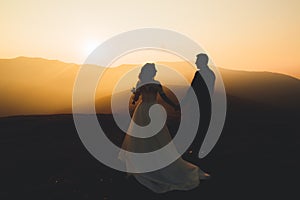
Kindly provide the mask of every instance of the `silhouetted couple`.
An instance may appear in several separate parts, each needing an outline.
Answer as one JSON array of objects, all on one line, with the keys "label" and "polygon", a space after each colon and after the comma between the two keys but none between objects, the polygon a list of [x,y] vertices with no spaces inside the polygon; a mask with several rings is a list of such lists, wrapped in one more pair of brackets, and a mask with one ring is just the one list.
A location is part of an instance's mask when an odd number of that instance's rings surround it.
[{"label": "silhouetted couple", "polygon": [[[153,151],[162,148],[172,140],[166,123],[161,130],[153,136],[153,129],[141,129],[135,125],[146,126],[150,123],[149,111],[152,106],[158,103],[157,98],[158,93],[162,99],[176,110],[179,110],[180,106],[167,97],[160,82],[154,79],[157,72],[154,63],[147,63],[142,67],[136,87],[134,91],[133,105],[141,97],[142,100],[137,104],[124,140],[121,148],[128,151],[120,151],[119,158],[125,162],[128,172],[137,167],[132,156],[129,152],[144,153]],[[198,186],[201,180],[210,178],[210,174],[203,172],[198,166],[179,157],[179,158],[169,165],[161,169],[155,171],[144,173],[134,173],[132,174],[140,183],[156,193],[162,193],[173,190],[189,190]],[[208,57],[204,54],[198,54],[196,64],[200,71],[196,72],[189,91],[194,90],[198,100],[201,117],[197,135],[189,150],[193,152],[192,155],[198,158],[198,154],[203,136],[208,129],[211,113],[211,107],[210,92],[213,92],[215,76],[211,70],[207,67]],[[151,162],[158,163],[168,157],[174,156],[172,150],[152,158]],[[185,99],[185,103],[188,103],[188,99]],[[203,76],[208,84],[206,85]],[[133,137],[131,136],[138,136],[142,138]]]}]

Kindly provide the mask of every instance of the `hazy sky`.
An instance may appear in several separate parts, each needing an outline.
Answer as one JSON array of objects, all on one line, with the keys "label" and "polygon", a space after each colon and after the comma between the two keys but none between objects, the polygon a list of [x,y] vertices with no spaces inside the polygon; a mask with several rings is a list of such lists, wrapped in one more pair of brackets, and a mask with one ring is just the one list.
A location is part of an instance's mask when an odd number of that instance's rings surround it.
[{"label": "hazy sky", "polygon": [[0,42],[0,58],[10,58],[20,56],[40,57],[61,60],[67,62],[82,63],[91,50],[105,40],[118,33],[138,28],[151,27],[171,29],[186,35],[200,44],[207,52],[217,66],[234,69],[275,71],[294,75],[300,78],[300,0],[218,0],[186,0],[182,1],[168,0],[160,0],[142,1],[138,0],[126,1],[76,0],[78,1],[64,0],[55,1],[30,0],[24,1],[8,0],[1,1],[0,12],[1,35]]}]

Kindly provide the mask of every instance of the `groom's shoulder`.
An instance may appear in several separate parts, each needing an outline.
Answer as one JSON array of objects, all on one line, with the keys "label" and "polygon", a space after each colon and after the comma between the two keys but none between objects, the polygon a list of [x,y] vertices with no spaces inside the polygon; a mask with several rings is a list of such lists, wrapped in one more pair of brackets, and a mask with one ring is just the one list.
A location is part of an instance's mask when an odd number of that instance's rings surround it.
[{"label": "groom's shoulder", "polygon": [[194,77],[191,84],[192,86],[196,86],[199,85],[199,82],[203,82],[203,78],[200,72],[198,71],[196,71],[194,75]]},{"label": "groom's shoulder", "polygon": [[198,70],[194,72],[194,78],[197,76],[201,75]]},{"label": "groom's shoulder", "polygon": [[157,85],[161,85],[161,83],[159,81],[155,80],[152,82]]},{"label": "groom's shoulder", "polygon": [[202,79],[203,78],[202,75],[199,70],[197,70],[194,75],[194,79]]}]

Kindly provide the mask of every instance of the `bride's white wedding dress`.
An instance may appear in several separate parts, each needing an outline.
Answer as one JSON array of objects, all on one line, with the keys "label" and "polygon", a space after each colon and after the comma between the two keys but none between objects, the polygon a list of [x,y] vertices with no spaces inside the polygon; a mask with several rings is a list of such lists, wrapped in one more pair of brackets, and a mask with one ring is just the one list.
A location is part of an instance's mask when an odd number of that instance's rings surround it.
[{"label": "bride's white wedding dress", "polygon": [[[180,157],[176,161],[164,168],[152,172],[142,173],[136,173],[132,174],[137,180],[140,183],[156,193],[162,193],[173,190],[189,190],[198,186],[200,181],[200,177],[204,176],[204,172],[200,170],[197,166],[184,160]],[[133,121],[140,126],[146,126],[150,121],[149,114],[149,109],[152,105],[157,103],[157,94],[162,90],[160,85],[154,84],[148,84],[140,87],[140,93],[142,100],[137,106],[135,110],[127,133],[131,133],[136,131],[133,125]],[[132,137],[127,134],[123,142],[122,147],[124,149],[133,152],[145,153],[157,150],[169,143],[172,139],[166,125],[165,124],[161,131],[154,136],[146,139],[144,138],[136,138]],[[121,151],[118,157],[126,163],[126,166],[132,166],[132,164],[127,156],[126,151]]]}]

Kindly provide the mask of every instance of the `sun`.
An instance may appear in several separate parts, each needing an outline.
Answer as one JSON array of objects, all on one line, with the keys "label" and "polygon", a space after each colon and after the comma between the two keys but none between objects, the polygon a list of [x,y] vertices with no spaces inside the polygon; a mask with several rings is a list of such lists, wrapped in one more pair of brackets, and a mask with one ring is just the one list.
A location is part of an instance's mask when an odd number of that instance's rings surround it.
[{"label": "sun", "polygon": [[84,57],[85,55],[86,57],[94,51],[100,44],[100,42],[96,40],[90,40],[92,39],[85,41],[83,48]]}]

